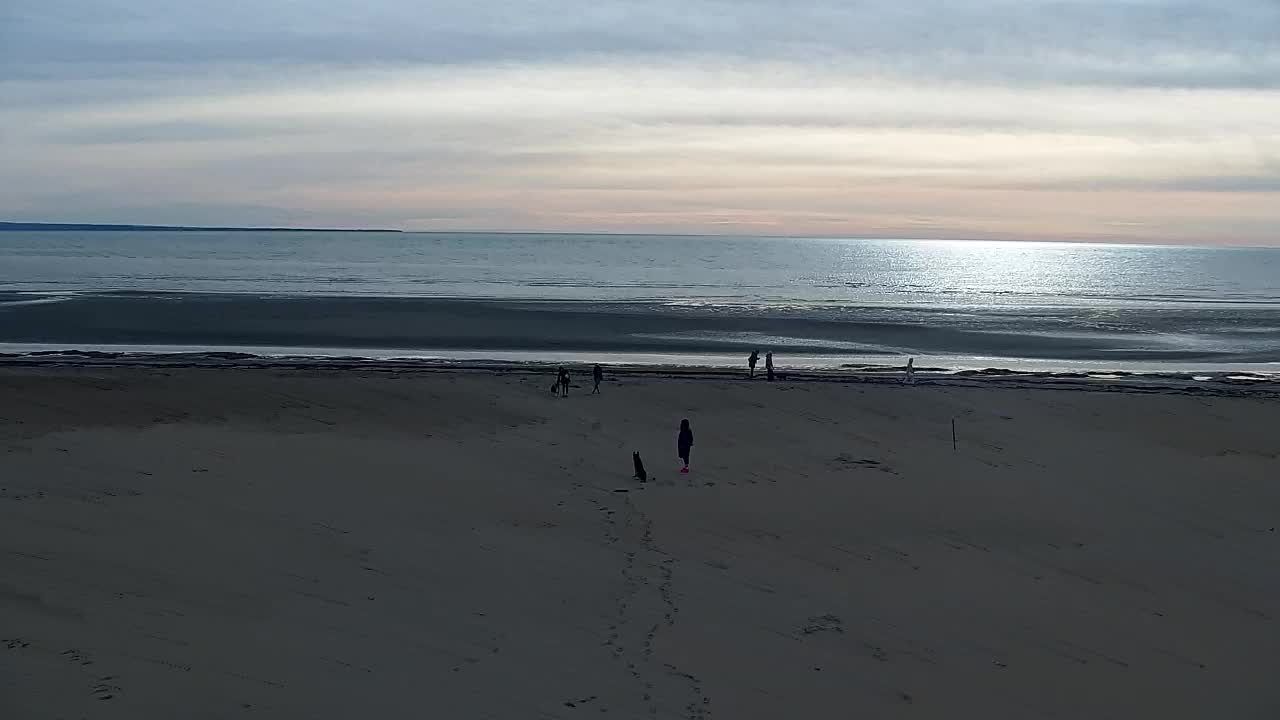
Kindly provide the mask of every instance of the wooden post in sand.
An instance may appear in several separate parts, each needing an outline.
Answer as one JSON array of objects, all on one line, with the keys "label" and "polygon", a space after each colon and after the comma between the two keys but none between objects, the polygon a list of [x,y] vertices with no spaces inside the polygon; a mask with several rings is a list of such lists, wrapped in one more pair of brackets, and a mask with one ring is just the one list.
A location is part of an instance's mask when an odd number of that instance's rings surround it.
[{"label": "wooden post in sand", "polygon": [[952,435],[953,445],[953,451],[957,451],[956,430],[955,419],[953,418],[951,422]]}]

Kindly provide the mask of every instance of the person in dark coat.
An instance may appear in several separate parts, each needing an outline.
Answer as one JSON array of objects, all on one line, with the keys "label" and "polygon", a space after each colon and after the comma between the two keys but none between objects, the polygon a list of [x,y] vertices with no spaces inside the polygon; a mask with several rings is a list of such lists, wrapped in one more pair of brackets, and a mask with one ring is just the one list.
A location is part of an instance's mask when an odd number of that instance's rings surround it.
[{"label": "person in dark coat", "polygon": [[562,366],[559,371],[559,382],[561,390],[561,397],[567,397],[570,383],[570,378],[568,370]]},{"label": "person in dark coat", "polygon": [[598,364],[596,364],[593,369],[593,377],[594,385],[592,394],[600,394],[600,384],[603,379],[603,372],[602,367]]},{"label": "person in dark coat", "polygon": [[759,356],[758,350],[753,350],[748,358],[749,370],[749,377],[753,379],[756,366],[758,362]]},{"label": "person in dark coat", "polygon": [[681,424],[678,437],[678,455],[683,462],[683,466],[680,473],[689,473],[689,465],[690,451],[693,444],[693,436],[688,418],[681,421]]},{"label": "person in dark coat", "polygon": [[766,365],[767,380],[771,382],[775,379],[774,371],[773,356],[771,351],[766,354]]}]

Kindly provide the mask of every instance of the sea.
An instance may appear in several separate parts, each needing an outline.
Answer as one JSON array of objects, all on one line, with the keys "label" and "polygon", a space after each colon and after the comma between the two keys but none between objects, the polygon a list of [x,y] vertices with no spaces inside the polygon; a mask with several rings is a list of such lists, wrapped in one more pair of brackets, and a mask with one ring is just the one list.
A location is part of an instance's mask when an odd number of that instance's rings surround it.
[{"label": "sea", "polygon": [[628,363],[646,365],[741,366],[750,350],[772,351],[779,367],[893,369],[914,356],[917,366],[951,369],[990,368],[1106,372],[1280,372],[1280,249],[990,241],[570,234],[126,231],[0,231],[0,353],[13,357],[74,351],[167,353],[230,352],[267,356]]}]

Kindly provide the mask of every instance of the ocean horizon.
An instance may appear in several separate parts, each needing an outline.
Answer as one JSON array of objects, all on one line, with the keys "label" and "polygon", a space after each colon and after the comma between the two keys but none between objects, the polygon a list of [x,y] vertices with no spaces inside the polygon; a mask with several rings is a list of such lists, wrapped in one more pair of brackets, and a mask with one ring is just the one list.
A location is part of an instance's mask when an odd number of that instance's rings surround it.
[{"label": "ocean horizon", "polygon": [[712,364],[737,364],[751,349],[774,351],[780,367],[892,366],[911,356],[919,363],[954,368],[991,367],[1172,372],[1205,370],[1280,371],[1280,249],[1018,241],[873,239],[539,233],[158,231],[68,231],[0,232],[0,352],[104,348],[235,350],[249,348],[353,355]]}]

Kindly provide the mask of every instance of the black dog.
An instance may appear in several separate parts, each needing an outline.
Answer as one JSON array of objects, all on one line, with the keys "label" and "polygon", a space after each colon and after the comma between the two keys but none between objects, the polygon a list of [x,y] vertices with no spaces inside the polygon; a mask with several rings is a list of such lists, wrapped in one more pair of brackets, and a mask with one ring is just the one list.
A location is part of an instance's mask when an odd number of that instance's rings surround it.
[{"label": "black dog", "polygon": [[647,482],[648,476],[640,456],[638,452],[633,452],[634,477],[641,482]]}]

